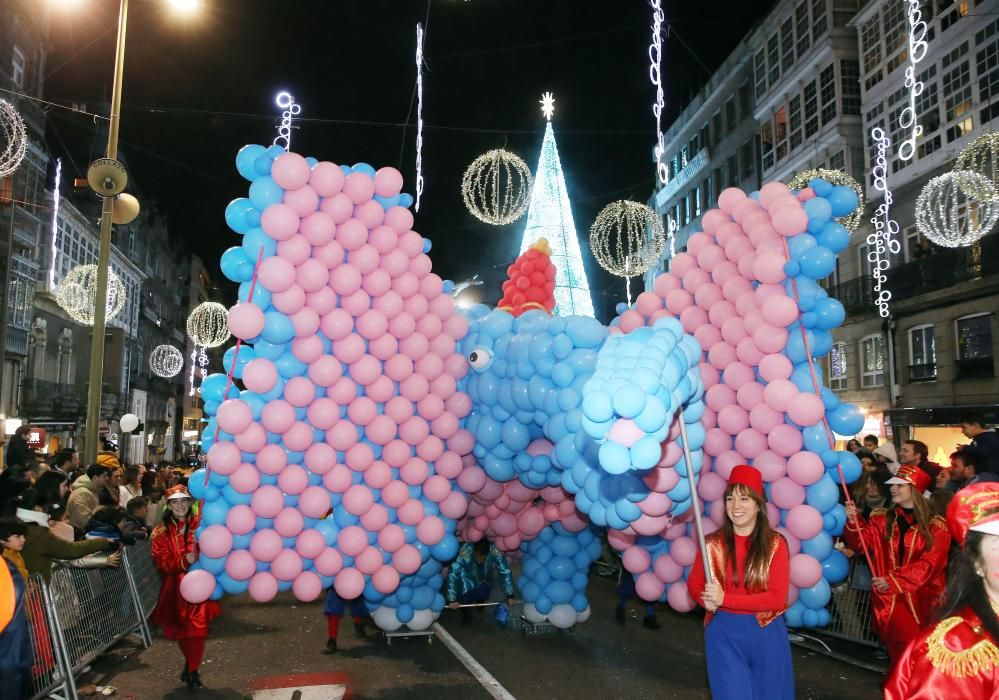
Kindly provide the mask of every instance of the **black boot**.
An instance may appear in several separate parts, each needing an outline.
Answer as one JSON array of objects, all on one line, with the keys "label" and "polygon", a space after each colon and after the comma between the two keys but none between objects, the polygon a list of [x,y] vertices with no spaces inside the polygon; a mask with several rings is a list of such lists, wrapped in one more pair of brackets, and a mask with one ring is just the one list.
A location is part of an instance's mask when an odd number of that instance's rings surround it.
[{"label": "black boot", "polygon": [[659,630],[661,627],[656,618],[655,615],[647,615],[643,620],[643,627],[653,630]]},{"label": "black boot", "polygon": [[329,638],[325,647],[321,652],[325,655],[331,655],[337,653],[337,641],[334,637],[330,639]]},{"label": "black boot", "polygon": [[358,638],[366,638],[366,633],[364,621],[354,624],[355,636]]},{"label": "black boot", "polygon": [[618,623],[622,625],[626,623],[626,614],[624,606],[617,606],[615,609],[615,618]]},{"label": "black boot", "polygon": [[186,661],[185,662],[182,671],[180,675],[180,679],[182,682],[187,683],[189,678],[189,673]]},{"label": "black boot", "polygon": [[188,690],[193,690],[198,689],[204,687],[199,675],[199,672],[195,670],[196,671],[190,671],[188,675],[187,684]]}]

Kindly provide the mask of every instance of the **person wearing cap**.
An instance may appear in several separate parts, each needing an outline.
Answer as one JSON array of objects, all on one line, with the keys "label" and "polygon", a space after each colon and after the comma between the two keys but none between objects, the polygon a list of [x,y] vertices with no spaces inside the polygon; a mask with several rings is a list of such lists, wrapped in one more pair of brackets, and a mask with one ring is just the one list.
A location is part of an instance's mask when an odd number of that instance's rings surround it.
[{"label": "person wearing cap", "polygon": [[946,590],[937,623],[929,627],[906,648],[885,684],[885,698],[889,700],[927,700],[946,697],[950,700],[967,700],[999,697],[999,558],[999,483],[984,482],[967,487],[953,498],[947,512],[947,526],[960,552],[952,562]]},{"label": "person wearing cap", "polygon": [[156,607],[150,619],[151,623],[162,625],[164,638],[177,641],[184,657],[184,664],[180,679],[192,690],[202,687],[199,670],[211,621],[221,613],[219,604],[211,600],[196,604],[188,603],[180,594],[181,579],[198,558],[198,547],[194,536],[200,522],[198,517],[191,513],[192,497],[184,485],[176,485],[167,490],[166,497],[168,509],[161,525],[154,530],[151,539],[151,549],[154,562],[161,575],[162,583]]},{"label": "person wearing cap", "polygon": [[784,619],[789,588],[790,562],[788,545],[784,537],[770,527],[761,473],[754,467],[740,465],[733,468],[724,495],[725,517],[720,529],[706,536],[705,540],[711,583],[705,581],[704,562],[700,552],[690,572],[687,584],[690,595],[706,609],[705,638],[708,678],[712,696],[716,700],[763,698],[781,700],[794,698],[794,677],[786,625]]},{"label": "person wearing cap", "polygon": [[924,496],[930,485],[930,475],[918,466],[904,465],[886,483],[890,485],[892,504],[890,508],[873,510],[868,519],[862,518],[853,502],[846,506],[847,521],[844,536],[847,546],[856,551],[862,551],[865,544],[872,561],[872,628],[887,648],[891,665],[897,662],[907,644],[919,634],[922,627],[927,624],[944,587],[950,539],[944,519],[931,513],[928,501]]}]

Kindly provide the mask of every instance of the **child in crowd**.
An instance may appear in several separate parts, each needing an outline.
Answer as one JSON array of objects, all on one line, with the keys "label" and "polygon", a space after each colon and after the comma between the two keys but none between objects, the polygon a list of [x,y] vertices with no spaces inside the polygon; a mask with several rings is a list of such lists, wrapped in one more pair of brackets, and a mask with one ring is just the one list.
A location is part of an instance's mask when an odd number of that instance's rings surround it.
[{"label": "child in crowd", "polygon": [[0,544],[3,548],[3,567],[0,571],[0,695],[18,700],[29,697],[31,692],[33,656],[26,612],[25,597],[28,574],[21,553],[24,546],[27,526],[16,518],[7,517],[0,519]]},{"label": "child in crowd", "polygon": [[147,498],[143,496],[137,496],[129,500],[126,506],[127,515],[123,522],[119,526],[122,532],[127,536],[137,539],[145,539],[148,537],[147,520],[149,507]]},{"label": "child in crowd", "polygon": [[126,510],[118,506],[110,505],[97,509],[87,524],[86,533],[86,539],[103,538],[129,545],[134,544],[135,538],[124,533],[121,527],[127,523],[128,516]]},{"label": "child in crowd", "polygon": [[72,526],[67,522],[67,511],[65,507],[58,503],[54,503],[49,506],[47,513],[49,517],[49,529],[56,537],[67,542],[74,542],[75,538],[75,532]]}]

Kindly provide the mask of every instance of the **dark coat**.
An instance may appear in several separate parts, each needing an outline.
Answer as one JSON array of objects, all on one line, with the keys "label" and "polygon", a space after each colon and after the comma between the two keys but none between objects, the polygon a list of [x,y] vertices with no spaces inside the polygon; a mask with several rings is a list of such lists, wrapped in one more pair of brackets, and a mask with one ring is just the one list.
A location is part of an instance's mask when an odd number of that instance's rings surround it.
[{"label": "dark coat", "polygon": [[993,430],[989,430],[979,434],[974,438],[969,446],[964,448],[972,453],[978,462],[978,472],[988,472],[999,474],[999,433]]}]

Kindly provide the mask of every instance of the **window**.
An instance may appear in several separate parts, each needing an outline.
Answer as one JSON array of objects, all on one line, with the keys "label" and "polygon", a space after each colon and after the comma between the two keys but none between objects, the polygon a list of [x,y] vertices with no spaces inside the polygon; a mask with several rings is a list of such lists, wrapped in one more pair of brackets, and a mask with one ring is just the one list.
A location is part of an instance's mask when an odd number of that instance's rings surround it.
[{"label": "window", "polygon": [[728,186],[735,186],[739,181],[738,153],[731,155],[727,160],[728,180]]},{"label": "window", "polygon": [[715,199],[712,178],[710,174],[703,180],[703,189],[707,208],[715,205]]},{"label": "window", "polygon": [[803,111],[805,116],[804,130],[806,139],[812,136],[818,131],[818,120],[817,97],[816,85],[815,81],[811,81],[805,85],[804,92],[803,91],[804,105]]},{"label": "window", "polygon": [[713,194],[714,192],[713,198],[716,202],[721,192],[724,188],[724,177],[722,168],[716,168],[713,172],[713,179],[714,183]]},{"label": "window", "polygon": [[789,101],[789,117],[790,139],[790,150],[793,150],[802,144],[802,132],[801,99],[800,95],[794,95]]},{"label": "window", "polygon": [[858,4],[857,0],[833,0],[833,27],[846,27],[849,21],[858,10]]},{"label": "window", "polygon": [[833,64],[830,64],[821,72],[820,77],[821,116],[823,125],[830,123],[835,118],[837,113],[835,76]]},{"label": "window", "polygon": [[795,51],[793,17],[788,17],[782,24],[780,28],[781,54],[781,65],[782,71],[786,72],[793,66],[795,58]]},{"label": "window", "polygon": [[750,91],[749,83],[745,83],[738,89],[739,108],[740,114],[742,119],[749,119],[752,115],[752,97]]},{"label": "window", "polygon": [[753,140],[749,139],[743,143],[740,149],[740,163],[741,167],[740,174],[740,180],[747,183],[754,172],[755,168],[753,149]]},{"label": "window", "polygon": [[980,379],[994,376],[991,322],[991,314],[986,313],[959,318],[955,323],[957,346],[957,379]]},{"label": "window", "polygon": [[865,278],[869,278],[873,276],[873,262],[870,255],[871,250],[869,245],[858,245],[859,267],[861,276]]},{"label": "window", "polygon": [[945,31],[958,22],[963,17],[967,15],[969,11],[969,2],[966,0],[955,2],[943,2],[944,8],[949,6],[953,8],[941,15],[941,29]]},{"label": "window", "polygon": [[694,211],[693,216],[696,217],[701,215],[702,207],[702,191],[700,187],[696,187],[693,193],[694,201]]},{"label": "window", "polygon": [[778,81],[780,74],[779,51],[779,43],[778,36],[775,32],[767,39],[767,61],[769,68],[768,78],[770,85],[774,85]]},{"label": "window", "polygon": [[765,94],[767,87],[766,68],[765,55],[762,49],[756,53],[754,60],[754,68],[755,92],[758,99]]},{"label": "window", "polygon": [[15,45],[12,51],[12,61],[11,78],[13,83],[20,88],[24,87],[25,74],[26,70],[26,60],[23,52]]},{"label": "window", "polygon": [[735,96],[726,101],[725,110],[725,114],[726,126],[729,131],[734,131],[737,125]]},{"label": "window", "polygon": [[764,173],[773,167],[774,161],[773,148],[774,148],[773,125],[772,120],[767,120],[762,124],[760,133],[762,161]]},{"label": "window", "polygon": [[840,60],[840,75],[842,98],[842,108],[843,114],[856,115],[860,114],[861,101],[859,61]]},{"label": "window", "polygon": [[775,157],[778,162],[787,156],[788,150],[787,108],[781,107],[774,116],[774,135],[776,147],[776,152]]},{"label": "window", "polygon": [[797,45],[797,54],[799,58],[806,52],[810,44],[809,21],[809,16],[807,0],[803,0],[795,7],[795,25],[798,42]]},{"label": "window", "polygon": [[812,32],[813,40],[817,41],[825,33],[827,29],[826,0],[812,0]]},{"label": "window", "polygon": [[721,141],[723,137],[722,118],[720,110],[712,116],[712,146],[716,146]]},{"label": "window", "polygon": [[911,382],[931,381],[936,379],[936,363],[934,329],[932,324],[913,327],[909,331],[909,377]]},{"label": "window", "polygon": [[976,54],[976,61],[980,98],[980,102],[988,102],[999,98],[999,39],[980,49]]},{"label": "window", "polygon": [[949,121],[959,118],[971,109],[972,103],[972,97],[970,75],[970,62],[967,58],[960,60],[968,54],[968,43],[965,42],[944,57],[941,66],[945,71],[942,76],[942,87],[946,112],[945,119]]},{"label": "window", "polygon": [[882,387],[885,383],[885,371],[884,342],[883,337],[880,334],[864,337],[860,342],[861,366],[861,386],[865,388]]},{"label": "window", "polygon": [[832,345],[829,357],[829,374],[830,388],[835,391],[844,390],[848,388],[848,368],[846,354],[846,343],[839,342]]}]

